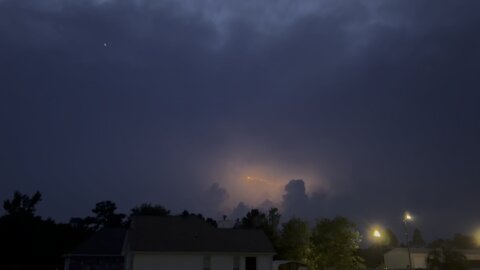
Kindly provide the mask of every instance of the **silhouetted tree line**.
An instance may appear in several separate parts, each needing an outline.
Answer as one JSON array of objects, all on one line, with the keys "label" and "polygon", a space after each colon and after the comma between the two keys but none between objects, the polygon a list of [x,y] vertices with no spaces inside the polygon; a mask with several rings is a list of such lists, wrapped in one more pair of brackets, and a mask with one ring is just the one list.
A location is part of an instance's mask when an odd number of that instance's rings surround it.
[{"label": "silhouetted tree line", "polygon": [[[0,217],[0,269],[50,269],[64,269],[63,256],[87,239],[94,233],[104,228],[115,227],[128,227],[133,216],[170,216],[171,212],[160,205],[145,203],[131,209],[128,215],[117,212],[116,204],[110,200],[98,202],[92,210],[92,215],[85,217],[74,217],[67,223],[60,223],[48,218],[44,219],[36,214],[36,206],[42,199],[41,193],[37,192],[29,196],[16,191],[11,200],[5,200],[3,204],[6,213]],[[294,260],[308,265],[310,270],[337,269],[359,269],[381,267],[384,252],[392,248],[402,246],[393,232],[386,228],[382,241],[367,248],[360,249],[361,236],[354,223],[343,217],[338,217],[331,219],[319,219],[312,226],[302,219],[294,218],[280,224],[281,216],[277,208],[271,208],[265,213],[257,209],[252,209],[242,218],[236,221],[235,228],[263,230],[277,251],[276,259]],[[430,247],[435,249],[429,256],[428,261],[430,269],[463,269],[465,262],[455,249],[467,249],[476,247],[473,237],[457,234],[451,239],[438,239],[427,245],[422,236],[420,230],[415,229],[409,243],[410,247]],[[195,216],[204,220],[213,226],[218,226],[215,220],[184,210],[179,216]]]},{"label": "silhouetted tree line", "polygon": [[[42,199],[42,194],[38,191],[30,196],[16,191],[11,199],[4,200],[3,207],[6,213],[0,217],[0,269],[16,270],[31,269],[45,270],[64,269],[63,256],[71,251],[77,246],[88,239],[92,234],[104,228],[128,228],[133,216],[168,216],[172,214],[164,206],[148,203],[144,203],[131,209],[129,215],[118,213],[116,204],[109,200],[98,202],[92,210],[92,215],[85,217],[72,217],[68,223],[56,222],[49,218],[45,219],[36,214],[36,207]],[[216,221],[210,218],[206,218],[201,214],[190,213],[186,209],[179,216],[195,216],[204,220],[213,226],[217,227]]]},{"label": "silhouetted tree line", "polygon": [[360,257],[358,253],[361,237],[354,223],[343,217],[337,217],[333,219],[323,219],[317,220],[312,229],[307,222],[297,218],[293,218],[280,225],[280,220],[281,216],[277,208],[271,208],[266,214],[257,209],[253,209],[246,214],[246,216],[237,222],[237,227],[248,229],[254,228],[263,230],[274,246],[277,253],[274,259],[283,259],[294,260],[307,265],[312,270],[337,269],[365,269],[364,259]]}]

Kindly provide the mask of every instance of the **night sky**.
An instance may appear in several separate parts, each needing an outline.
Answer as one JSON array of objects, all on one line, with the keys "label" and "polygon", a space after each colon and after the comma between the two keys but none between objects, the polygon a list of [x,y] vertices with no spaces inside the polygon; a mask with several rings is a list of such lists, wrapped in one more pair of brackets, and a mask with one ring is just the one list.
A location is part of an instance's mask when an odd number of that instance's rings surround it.
[{"label": "night sky", "polygon": [[469,233],[480,224],[478,195],[480,190],[480,1],[394,1],[184,0],[0,0],[0,201],[10,198],[16,189],[27,194],[39,189],[45,197],[39,206],[39,214],[64,221],[73,216],[86,216],[98,200],[114,200],[123,212],[142,202],[159,203],[177,213],[185,209],[218,218],[225,213],[232,217],[243,215],[248,207],[280,206],[286,218],[293,215],[312,220],[319,217],[347,216],[363,228],[375,223],[399,230],[403,211],[410,210],[416,217],[415,226],[420,227],[427,239],[450,236],[456,232]]}]

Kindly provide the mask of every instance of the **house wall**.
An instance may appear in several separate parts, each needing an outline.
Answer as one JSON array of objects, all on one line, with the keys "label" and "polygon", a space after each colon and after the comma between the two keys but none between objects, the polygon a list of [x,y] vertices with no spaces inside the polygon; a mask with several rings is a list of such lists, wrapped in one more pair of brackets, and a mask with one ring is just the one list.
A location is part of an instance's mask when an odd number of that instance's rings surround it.
[{"label": "house wall", "polygon": [[394,249],[389,252],[387,252],[384,256],[385,264],[388,269],[406,269],[406,268],[409,263],[408,257],[408,253],[406,249]]},{"label": "house wall", "polygon": [[[429,254],[424,253],[420,253],[418,254],[412,254],[412,264],[414,269],[418,269],[418,268],[422,269],[426,269],[427,268],[426,265],[427,255]],[[408,256],[407,257],[408,259]]]},{"label": "house wall", "polygon": [[[387,252],[384,256],[385,264],[388,269],[406,269],[409,263],[408,254],[408,250],[405,248],[397,248]],[[426,269],[426,263],[427,253],[411,253],[412,267],[414,269]]]},{"label": "house wall", "polygon": [[[238,255],[190,254],[135,254],[133,257],[132,266],[132,270],[156,270],[165,269],[188,270],[203,270],[203,259],[205,255],[211,256],[211,270],[226,270],[233,269],[233,258]],[[257,257],[257,270],[272,270],[272,255],[246,255],[249,256],[253,256]],[[240,256],[240,270],[245,270],[245,256]]]},{"label": "house wall", "polygon": [[65,269],[70,270],[123,270],[125,266],[124,265],[124,260],[123,256],[74,256],[66,258]]},{"label": "house wall", "polygon": [[149,254],[135,254],[133,258],[132,266],[132,270],[150,270],[171,269],[184,270],[197,269],[201,270],[203,265],[203,257],[198,255],[171,255]]}]

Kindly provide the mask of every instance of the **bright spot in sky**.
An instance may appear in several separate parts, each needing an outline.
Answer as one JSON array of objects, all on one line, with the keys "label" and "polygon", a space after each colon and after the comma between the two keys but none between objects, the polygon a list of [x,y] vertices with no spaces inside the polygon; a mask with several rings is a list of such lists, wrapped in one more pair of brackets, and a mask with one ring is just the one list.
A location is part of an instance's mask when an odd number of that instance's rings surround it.
[{"label": "bright spot in sky", "polygon": [[265,179],[257,177],[253,177],[247,176],[246,178],[247,182],[258,182],[269,183],[269,181]]},{"label": "bright spot in sky", "polygon": [[106,47],[107,47],[107,43],[104,43],[103,46]]},{"label": "bright spot in sky", "polygon": [[413,218],[409,212],[405,212],[404,219],[404,221],[409,221],[413,220]]}]

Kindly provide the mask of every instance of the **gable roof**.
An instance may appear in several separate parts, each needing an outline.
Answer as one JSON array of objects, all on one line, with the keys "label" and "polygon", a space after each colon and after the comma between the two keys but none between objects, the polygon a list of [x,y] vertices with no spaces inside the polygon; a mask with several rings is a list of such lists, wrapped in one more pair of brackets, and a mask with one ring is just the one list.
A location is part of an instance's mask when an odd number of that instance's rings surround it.
[{"label": "gable roof", "polygon": [[197,252],[262,253],[270,253],[274,255],[275,251],[269,240],[263,231],[259,230],[233,229],[219,229],[212,226],[201,219],[193,216],[183,217],[160,217],[134,217],[131,228],[128,233],[128,239],[131,251],[144,252]]},{"label": "gable roof", "polygon": [[94,234],[85,242],[80,245],[68,255],[74,256],[85,255],[93,256],[91,255],[105,256],[109,255],[113,256],[117,256],[122,255],[122,251],[126,235],[127,230],[122,228],[104,228]]}]

